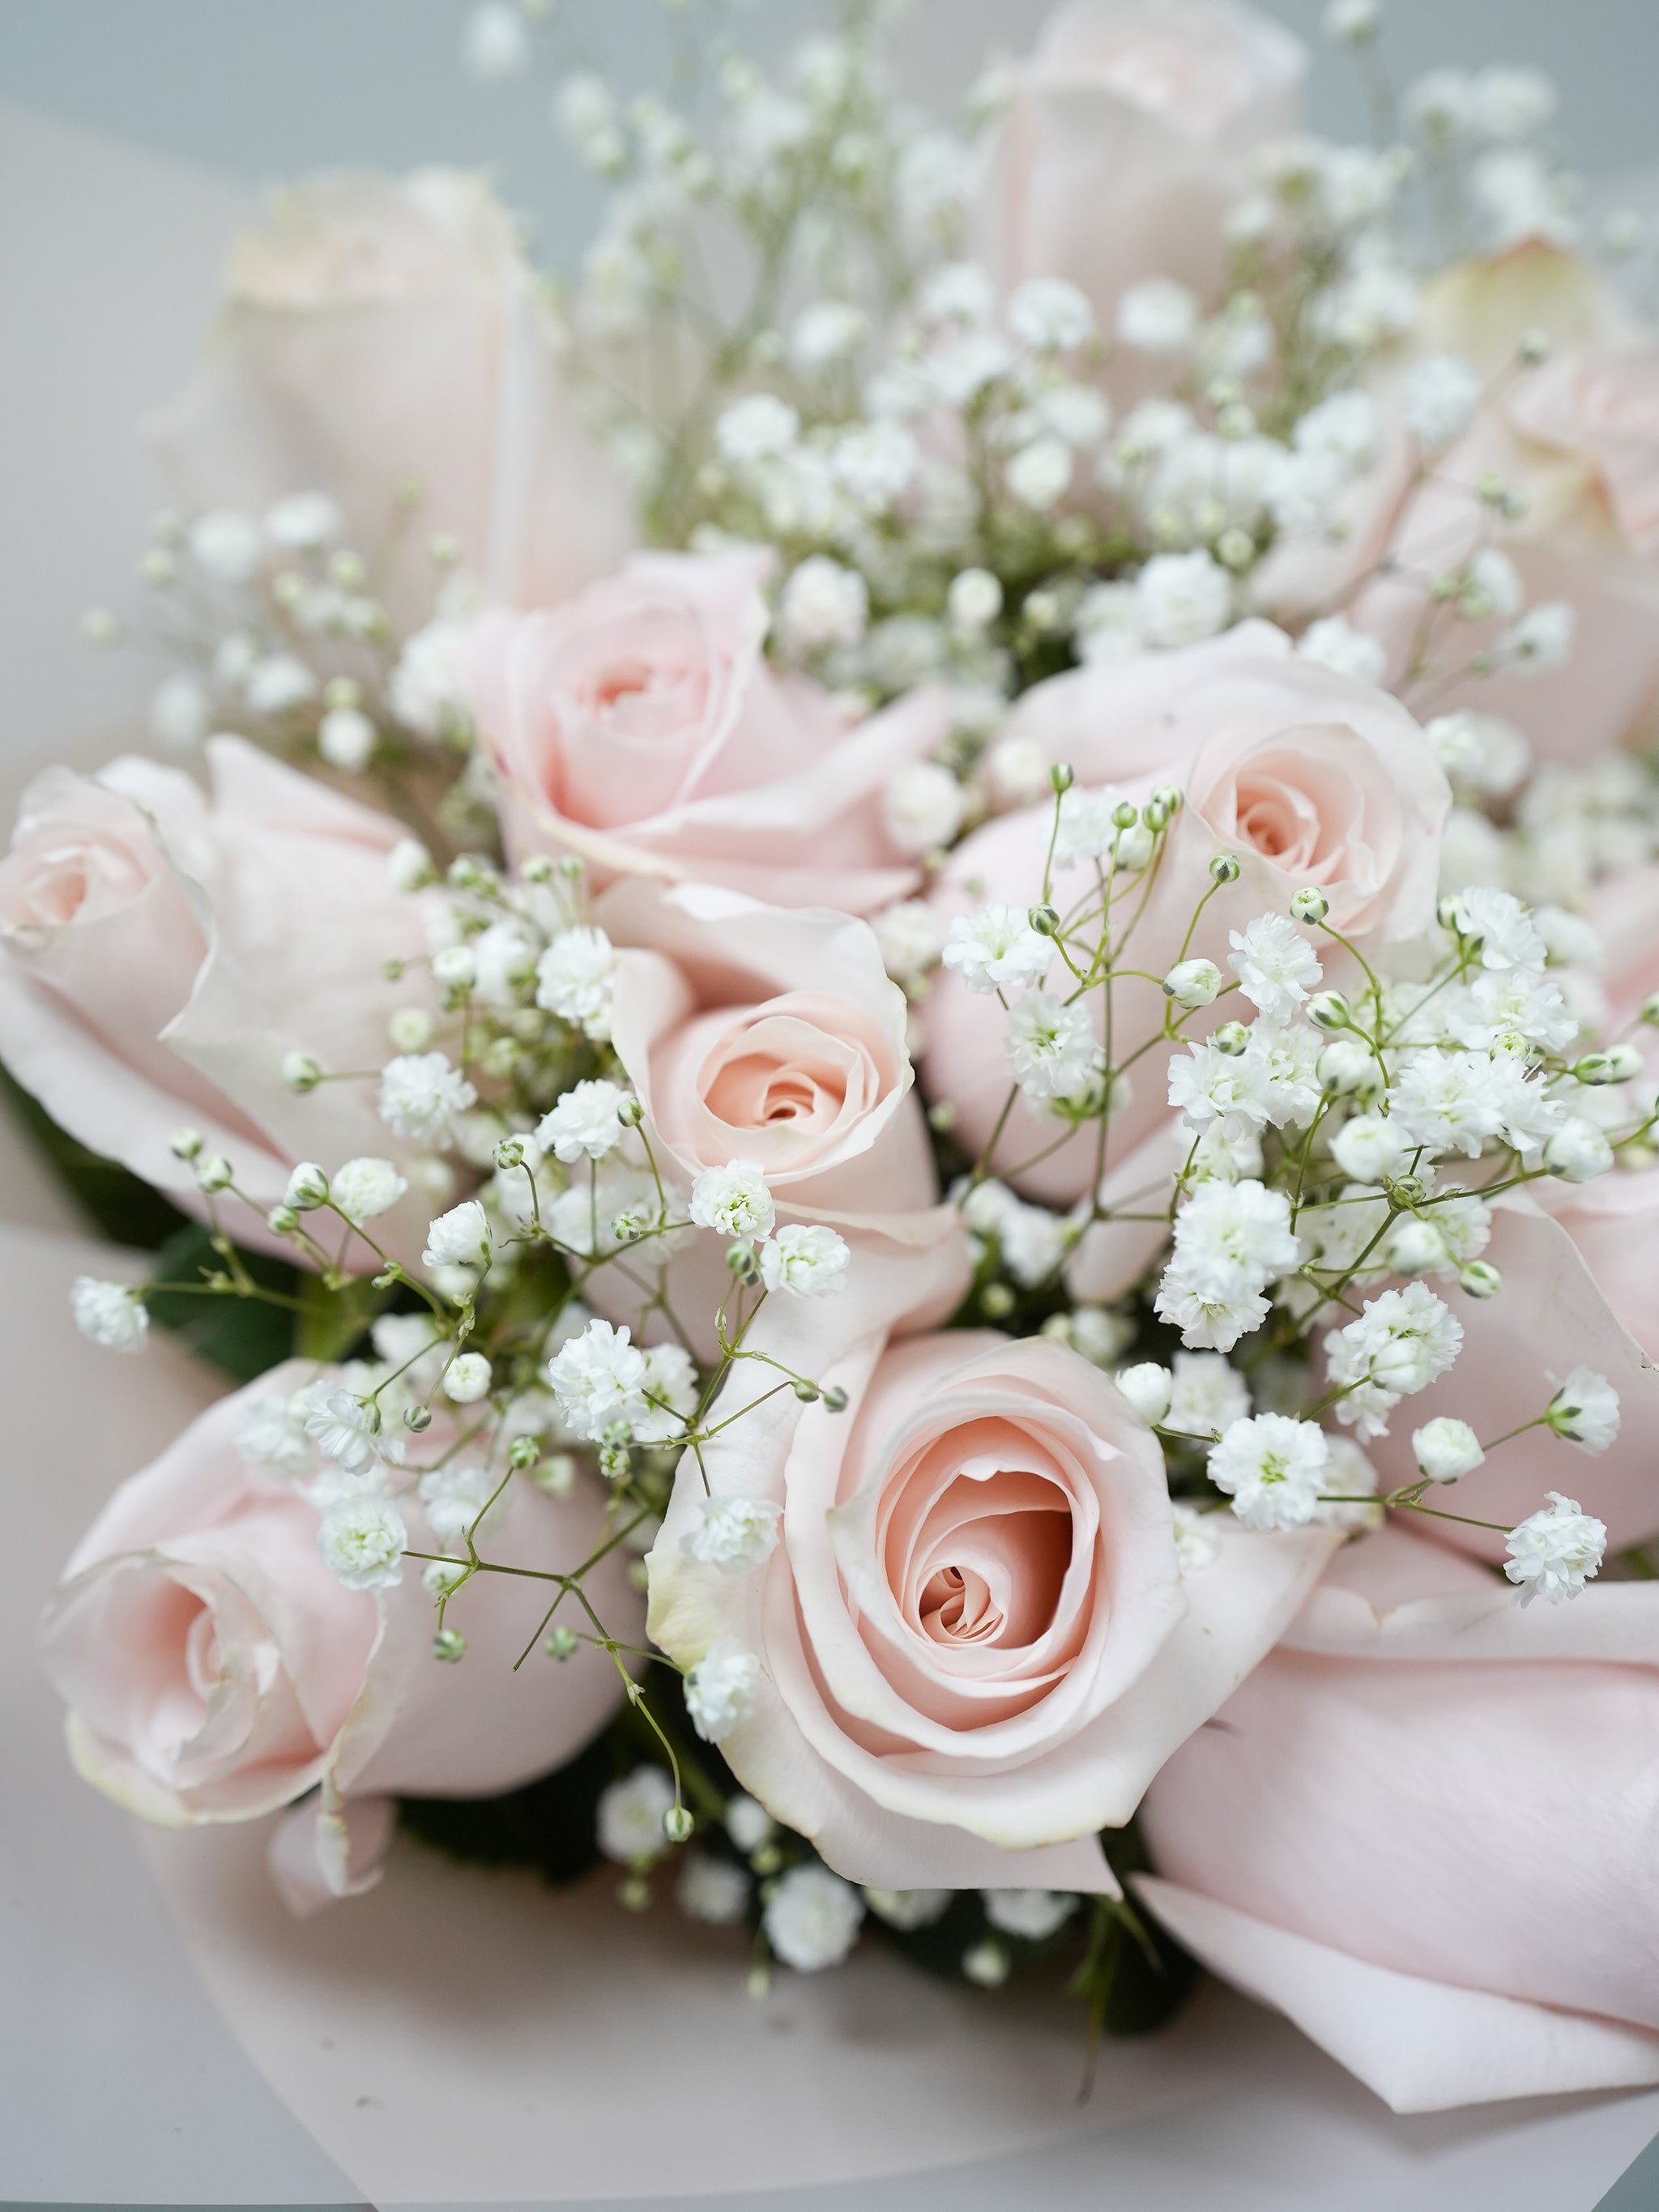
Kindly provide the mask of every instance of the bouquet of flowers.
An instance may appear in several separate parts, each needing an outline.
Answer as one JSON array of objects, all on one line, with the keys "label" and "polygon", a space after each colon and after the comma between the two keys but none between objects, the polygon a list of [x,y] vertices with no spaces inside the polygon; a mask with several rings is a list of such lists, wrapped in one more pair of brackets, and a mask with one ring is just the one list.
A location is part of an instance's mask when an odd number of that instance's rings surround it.
[{"label": "bouquet of flowers", "polygon": [[270,1875],[297,1912],[372,1884],[392,1834],[568,1881],[609,1860],[624,1903],[721,1925],[756,1996],[878,1938],[987,1991],[1052,1958],[1095,2035],[1162,2021],[1205,1965],[1287,2014],[1398,2110],[1659,2080],[1659,1136],[1643,1034],[1658,1023],[1659,351],[1640,318],[1637,226],[1594,216],[1553,137],[1548,82],[1507,66],[1390,86],[1376,0],[1335,0],[1328,21],[1375,95],[1372,146],[1299,134],[1300,46],[1231,0],[1073,0],[945,125],[890,87],[878,0],[854,0],[775,72],[690,7],[675,99],[622,99],[577,62],[568,13],[495,0],[464,26],[476,73],[548,76],[561,131],[610,196],[579,277],[554,283],[482,178],[451,171],[303,180],[236,244],[199,371],[153,433],[175,500],[142,557],[143,613],[89,615],[93,638],[165,650],[146,753],[34,781],[0,871],[0,1055],[54,1156],[145,1262],[140,1279],[78,1282],[75,1318],[115,1355],[172,1328],[240,1386],[117,1491],[70,1561],[43,1631],[78,1771],[149,1821],[270,1821]]}]

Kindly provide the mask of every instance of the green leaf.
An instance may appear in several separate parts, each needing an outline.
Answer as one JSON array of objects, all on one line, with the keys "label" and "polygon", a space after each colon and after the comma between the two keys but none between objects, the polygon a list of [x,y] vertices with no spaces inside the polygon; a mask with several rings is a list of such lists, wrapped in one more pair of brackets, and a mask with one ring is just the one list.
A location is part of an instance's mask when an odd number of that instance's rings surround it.
[{"label": "green leaf", "polygon": [[[294,1315],[289,1304],[207,1288],[209,1278],[223,1278],[228,1271],[206,1227],[188,1222],[164,1243],[155,1258],[155,1280],[186,1287],[151,1292],[145,1302],[154,1321],[176,1333],[194,1353],[240,1383],[248,1383],[294,1353]],[[286,1301],[295,1296],[297,1270],[265,1255],[238,1252],[240,1268],[257,1287]]]},{"label": "green leaf", "polygon": [[320,1277],[307,1272],[299,1276],[300,1311],[294,1328],[294,1350],[298,1356],[322,1362],[336,1362],[347,1358],[388,1301],[391,1291],[377,1289],[371,1278],[354,1278],[332,1289]]},{"label": "green leaf", "polygon": [[161,1194],[120,1164],[96,1153],[64,1132],[32,1096],[0,1067],[0,1099],[37,1146],[100,1233],[110,1242],[152,1251],[162,1244],[185,1224],[185,1217]]}]

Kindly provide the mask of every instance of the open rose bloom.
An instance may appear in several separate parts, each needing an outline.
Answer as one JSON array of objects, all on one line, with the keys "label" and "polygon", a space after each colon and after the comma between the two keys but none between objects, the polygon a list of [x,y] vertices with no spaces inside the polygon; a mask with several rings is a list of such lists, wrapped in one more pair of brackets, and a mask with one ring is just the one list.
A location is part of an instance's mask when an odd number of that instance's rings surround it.
[{"label": "open rose bloom", "polygon": [[[1335,145],[1300,130],[1301,45],[1237,0],[1070,0],[945,129],[891,90],[872,9],[774,74],[723,60],[707,143],[665,104],[566,79],[556,120],[611,197],[578,279],[554,288],[481,178],[329,176],[285,191],[232,253],[222,307],[189,390],[155,426],[175,499],[142,561],[149,629],[180,652],[137,738],[95,775],[42,765],[0,863],[0,1060],[106,1224],[146,1253],[75,1282],[74,1317],[121,1376],[166,1327],[240,1386],[110,1498],[47,1599],[43,1650],[82,1775],[155,1824],[252,1823],[296,1911],[400,1875],[391,1835],[676,1901],[760,1994],[881,1940],[988,1993],[1046,1961],[1102,2033],[1168,2018],[1201,1964],[1288,2017],[1398,2111],[1659,2082],[1659,343],[1637,280],[1596,258],[1535,71],[1444,70],[1406,89],[1378,145]],[[478,10],[466,46],[483,74],[511,74],[540,36],[529,8]],[[1378,11],[1337,0],[1329,36],[1369,47]]]}]

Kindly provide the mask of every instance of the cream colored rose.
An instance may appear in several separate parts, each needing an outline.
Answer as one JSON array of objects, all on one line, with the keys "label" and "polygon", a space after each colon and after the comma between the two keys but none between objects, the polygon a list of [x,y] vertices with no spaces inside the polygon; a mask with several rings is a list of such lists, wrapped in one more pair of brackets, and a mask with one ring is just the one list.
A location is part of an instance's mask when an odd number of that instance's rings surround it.
[{"label": "cream colored rose", "polygon": [[[190,509],[259,512],[288,494],[321,489],[342,506],[352,543],[368,556],[391,547],[374,580],[399,629],[424,623],[433,607],[434,574],[428,550],[434,532],[454,537],[466,572],[493,597],[520,605],[560,599],[615,565],[633,538],[625,488],[582,429],[562,364],[560,333],[509,216],[481,173],[432,167],[400,179],[356,172],[319,175],[284,188],[231,250],[222,307],[191,386],[152,425],[154,446],[177,498]],[[396,529],[399,485],[410,479],[422,488],[419,507]]]},{"label": "cream colored rose", "polygon": [[[830,1370],[853,1401],[846,1414],[775,1401],[703,1451],[714,1502],[738,1495],[782,1505],[782,1540],[763,1564],[739,1572],[698,1557],[709,1500],[697,1473],[682,1474],[651,1561],[651,1635],[685,1667],[722,1642],[756,1654],[762,1668],[759,1697],[720,1746],[741,1783],[848,1878],[882,1887],[1032,1885],[1113,1890],[1097,1831],[1127,1821],[1156,1770],[1272,1645],[1328,1553],[1328,1534],[1261,1539],[1234,1523],[1219,1529],[1219,1556],[1182,1581],[1159,1447],[1107,1378],[1065,1346],[953,1332],[886,1347],[879,1328]],[[808,1340],[764,1334],[769,1307],[751,1340],[797,1364]]]}]

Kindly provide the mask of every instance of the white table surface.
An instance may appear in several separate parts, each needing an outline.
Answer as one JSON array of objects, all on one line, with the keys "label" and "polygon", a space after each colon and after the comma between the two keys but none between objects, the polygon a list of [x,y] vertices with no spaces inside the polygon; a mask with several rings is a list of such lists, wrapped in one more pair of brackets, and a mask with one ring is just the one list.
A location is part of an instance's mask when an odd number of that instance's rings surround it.
[{"label": "white table surface", "polygon": [[[11,1508],[0,1654],[7,1689],[0,1720],[0,2200],[165,2203],[477,2203],[482,2167],[446,2155],[475,2107],[408,2115],[375,2137],[341,2069],[377,2063],[374,2021],[346,2022],[357,2039],[335,2069],[295,2068],[292,2027],[339,2027],[350,2008],[325,1995],[331,1955],[373,1945],[389,1909],[453,1881],[443,1911],[488,1939],[518,1909],[581,1952],[570,1900],[526,1898],[403,1854],[386,1891],[285,1942],[286,2005],[246,2012],[250,1910],[241,1923],[213,1921],[238,1870],[234,1853],[162,1869],[176,1917],[165,1911],[131,1822],[73,1779],[62,1757],[56,1705],[32,1657],[38,1602],[100,1498],[168,1436],[204,1388],[164,1343],[124,1373],[118,1406],[106,1362],[69,1328],[62,1292],[88,1255],[62,1243],[70,1217],[20,1144],[0,1127],[0,1220],[28,1224],[0,1238],[0,1322],[15,1375],[52,1378],[14,1413],[4,1461]],[[706,2124],[670,2090],[628,2100],[623,2078],[672,2080],[675,2049],[643,2013],[617,2057],[609,2106],[602,2074],[574,2100],[555,2036],[543,2039],[549,2070],[526,2077],[550,2143],[544,2165],[516,2163],[492,2200],[657,2208],[699,2203],[757,2212],[981,2212],[981,2207],[1157,2208],[1157,2212],[1588,2212],[1659,2126],[1659,2095],[1551,2102],[1401,2121],[1279,2021],[1212,1988],[1161,2045],[1108,2057],[1101,2100],[1080,2112],[1038,2079],[987,2098],[969,2082],[956,2121],[939,2095],[913,2125],[889,2109],[878,2127],[858,2085],[860,2065],[928,2081],[962,2033],[931,1984],[923,1992],[881,1961],[830,1990],[799,1984],[779,2011],[801,2067],[846,2063],[847,2101],[828,2113],[811,2169],[757,2151],[740,2099]],[[205,314],[225,235],[248,198],[235,182],[14,110],[0,113],[0,285],[11,338],[0,356],[8,589],[0,598],[0,659],[8,684],[0,764],[15,766],[77,727],[136,708],[149,675],[131,661],[88,660],[73,631],[78,608],[119,586],[155,497],[131,428],[143,405],[177,383]],[[733,2071],[776,2030],[736,2007],[723,2030]],[[723,1966],[676,1954],[672,1970],[714,1991]],[[386,2154],[423,2124],[434,2130],[427,2166]],[[407,2028],[435,1997],[417,1974],[401,1987]],[[193,1966],[180,1927],[239,2027],[233,2034]],[[584,1972],[603,1973],[604,1946],[590,1942]]]}]

